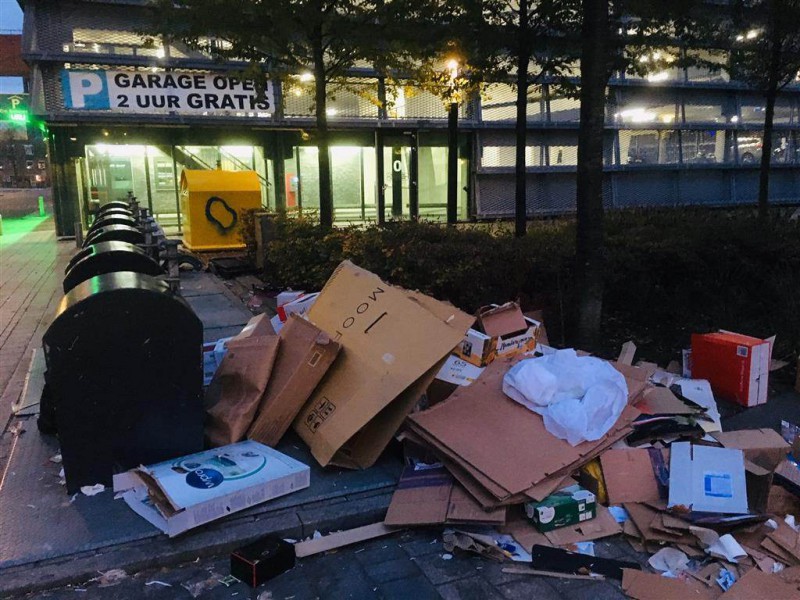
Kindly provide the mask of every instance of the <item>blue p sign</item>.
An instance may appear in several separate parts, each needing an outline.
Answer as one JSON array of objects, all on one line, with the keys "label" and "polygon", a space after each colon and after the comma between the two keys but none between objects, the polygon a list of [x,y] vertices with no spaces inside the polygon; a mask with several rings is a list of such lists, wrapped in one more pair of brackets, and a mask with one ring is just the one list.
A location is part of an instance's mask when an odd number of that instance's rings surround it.
[{"label": "blue p sign", "polygon": [[65,107],[69,109],[108,110],[110,106],[106,73],[102,71],[73,71],[63,70],[62,75],[62,87]]}]

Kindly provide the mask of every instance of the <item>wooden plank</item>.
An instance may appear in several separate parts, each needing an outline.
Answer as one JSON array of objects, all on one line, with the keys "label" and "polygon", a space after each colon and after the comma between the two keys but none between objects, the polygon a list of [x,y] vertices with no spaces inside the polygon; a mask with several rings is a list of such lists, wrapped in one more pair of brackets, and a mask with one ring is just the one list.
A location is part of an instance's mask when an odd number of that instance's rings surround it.
[{"label": "wooden plank", "polygon": [[295,543],[295,552],[297,557],[301,558],[379,537],[385,536],[400,530],[400,529],[387,527],[384,523],[380,522],[349,530],[337,532],[318,538]]}]

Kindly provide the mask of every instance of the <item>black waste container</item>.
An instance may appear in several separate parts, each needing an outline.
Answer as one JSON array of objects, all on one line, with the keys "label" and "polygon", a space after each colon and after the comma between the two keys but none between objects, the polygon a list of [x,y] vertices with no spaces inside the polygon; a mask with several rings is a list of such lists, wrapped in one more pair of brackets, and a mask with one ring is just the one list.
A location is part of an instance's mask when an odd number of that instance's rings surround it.
[{"label": "black waste container", "polygon": [[143,244],[145,239],[144,235],[139,229],[124,225],[111,225],[97,229],[88,233],[83,243],[84,248],[90,245],[101,242],[110,241],[122,241],[134,244]]},{"label": "black waste container", "polygon": [[147,275],[128,272],[117,272],[97,276],[80,283],[61,300],[55,319],[43,337],[48,395],[42,399],[40,420],[54,420],[59,438],[68,492],[75,493],[81,486],[99,483],[110,486],[114,472],[190,454],[203,449],[202,365],[202,324],[183,298],[172,294],[166,282]]},{"label": "black waste container", "polygon": [[87,236],[97,229],[112,225],[125,225],[129,227],[137,228],[138,224],[136,220],[132,216],[119,213],[106,213],[99,218],[88,228]]},{"label": "black waste container", "polygon": [[164,271],[155,260],[137,246],[125,242],[111,241],[102,242],[88,246],[75,255],[68,265],[63,283],[64,293],[68,292],[80,283],[95,276],[113,272],[126,271],[155,276],[163,275]]}]

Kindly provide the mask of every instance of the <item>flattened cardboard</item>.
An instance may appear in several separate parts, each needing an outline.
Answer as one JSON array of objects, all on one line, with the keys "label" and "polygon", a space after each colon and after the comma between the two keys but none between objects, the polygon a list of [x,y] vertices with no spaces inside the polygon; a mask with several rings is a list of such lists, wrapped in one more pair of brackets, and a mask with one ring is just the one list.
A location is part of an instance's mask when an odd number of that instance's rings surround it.
[{"label": "flattened cardboard", "polygon": [[280,334],[281,345],[266,392],[261,399],[258,412],[247,434],[248,438],[272,447],[278,443],[339,354],[341,346],[331,340],[328,335],[312,324],[297,315],[292,315]]},{"label": "flattened cardboard", "polygon": [[[511,495],[524,492],[533,486],[577,463],[588,461],[592,453],[617,431],[627,426],[639,412],[628,405],[609,436],[595,442],[584,442],[575,447],[547,432],[541,417],[506,397],[502,390],[502,379],[514,360],[498,358],[485,369],[483,376],[469,387],[459,387],[448,400],[425,411],[409,416],[409,423],[413,430],[427,441],[435,440],[438,446],[448,451],[450,458],[458,462],[471,465],[473,471],[492,481]],[[508,459],[515,456],[524,456],[529,458],[523,461]]]},{"label": "flattened cardboard", "polygon": [[681,400],[667,388],[663,387],[654,387],[645,391],[642,398],[637,405],[637,408],[644,414],[654,415],[659,414],[692,415],[702,412],[696,408],[692,407]]},{"label": "flattened cardboard", "polygon": [[406,467],[401,477],[388,509],[384,522],[388,526],[402,526],[435,525],[449,523],[501,524],[505,522],[506,508],[485,512],[479,504],[456,483],[448,471],[444,468],[416,470],[412,467]]},{"label": "flattened cardboard", "polygon": [[557,546],[564,546],[616,535],[622,532],[622,527],[614,518],[605,506],[597,505],[595,518],[578,524],[549,531],[544,534],[550,543]]},{"label": "flattened cardboard", "polygon": [[750,600],[761,599],[800,600],[800,593],[796,584],[787,583],[777,574],[768,574],[756,569],[751,569],[732,585],[730,589],[720,596],[720,600]]},{"label": "flattened cardboard", "polygon": [[762,428],[757,429],[722,432],[716,432],[711,435],[724,447],[742,450],[746,459],[769,471],[773,471],[785,458],[791,447],[775,430]]},{"label": "flattened cardboard", "polygon": [[[640,503],[660,500],[660,494],[649,451],[645,449],[612,449],[603,453],[600,458],[609,504],[614,505],[635,502]],[[668,452],[662,451],[663,459],[668,461]]]},{"label": "flattened cardboard", "polygon": [[695,511],[729,514],[748,514],[746,485],[744,467],[744,458],[741,450],[693,445],[687,442],[671,444],[670,468],[669,507],[679,506],[688,507]]},{"label": "flattened cardboard", "polygon": [[430,383],[445,358],[461,340],[474,318],[443,302],[386,284],[373,274],[345,260],[334,272],[308,314],[309,319],[343,346],[340,357],[326,375],[294,422],[294,427],[322,466],[333,463],[352,468],[367,468],[373,464]]},{"label": "flattened cardboard", "polygon": [[680,579],[665,577],[636,570],[628,569],[623,569],[622,590],[631,598],[635,600],[711,600],[716,596],[700,582],[688,582]]}]

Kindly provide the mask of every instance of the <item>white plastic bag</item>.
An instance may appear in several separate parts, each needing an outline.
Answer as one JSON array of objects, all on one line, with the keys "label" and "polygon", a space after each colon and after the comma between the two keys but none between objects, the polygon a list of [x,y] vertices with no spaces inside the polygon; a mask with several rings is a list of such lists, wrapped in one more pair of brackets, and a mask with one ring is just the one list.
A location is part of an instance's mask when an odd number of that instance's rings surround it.
[{"label": "white plastic bag", "polygon": [[512,367],[504,377],[503,392],[514,400],[543,416],[545,426],[549,432],[574,446],[586,440],[595,441],[604,436],[616,422],[627,403],[628,390],[624,377],[607,362],[593,357],[578,357],[574,350],[568,348],[543,357],[524,360]]}]

